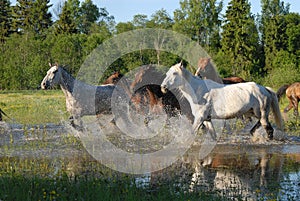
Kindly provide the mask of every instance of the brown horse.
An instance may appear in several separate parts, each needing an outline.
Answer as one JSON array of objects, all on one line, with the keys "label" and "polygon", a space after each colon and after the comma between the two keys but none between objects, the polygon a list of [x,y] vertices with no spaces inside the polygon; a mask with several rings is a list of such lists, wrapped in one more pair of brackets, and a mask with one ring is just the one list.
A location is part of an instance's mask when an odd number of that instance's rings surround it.
[{"label": "brown horse", "polygon": [[288,85],[284,85],[278,89],[277,94],[278,100],[285,94],[289,101],[289,105],[284,109],[285,114],[286,113],[293,108],[294,108],[294,115],[297,117],[299,115],[298,110],[298,105],[300,98],[300,82],[295,82],[295,83]]},{"label": "brown horse", "polygon": [[115,84],[113,85],[117,84],[117,82],[124,76],[119,72],[117,71],[115,72],[104,81],[103,84]]},{"label": "brown horse", "polygon": [[194,117],[193,116],[188,102],[181,94],[178,90],[169,91],[165,94],[161,93],[161,88],[160,86],[165,77],[164,73],[161,72],[152,65],[149,65],[143,68],[142,68],[135,74],[135,78],[131,85],[131,89],[134,95],[139,94],[143,95],[146,98],[142,99],[146,102],[143,104],[149,104],[151,108],[154,108],[161,105],[168,116],[172,116],[176,115],[180,112],[185,115],[186,115],[188,119],[192,121]]},{"label": "brown horse", "polygon": [[223,84],[233,84],[246,82],[243,78],[235,76],[231,77],[221,78],[216,71],[211,62],[211,59],[209,58],[200,58],[198,62],[198,68],[195,74],[195,76],[198,76],[204,79],[210,79],[216,82]]}]

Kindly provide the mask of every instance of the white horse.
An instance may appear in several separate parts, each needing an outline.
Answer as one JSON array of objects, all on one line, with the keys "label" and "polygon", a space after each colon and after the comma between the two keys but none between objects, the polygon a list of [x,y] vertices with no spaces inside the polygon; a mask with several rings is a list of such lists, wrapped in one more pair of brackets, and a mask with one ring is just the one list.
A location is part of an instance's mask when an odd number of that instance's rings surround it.
[{"label": "white horse", "polygon": [[41,83],[41,89],[47,89],[55,85],[59,85],[64,93],[66,98],[66,105],[67,111],[71,113],[71,118],[73,124],[73,120],[77,120],[81,117],[85,115],[98,115],[104,113],[111,113],[111,99],[115,86],[111,84],[98,86],[93,86],[75,79],[72,75],[68,73],[66,69],[57,65],[56,63],[53,67],[50,63],[50,68],[47,72]]},{"label": "white horse", "polygon": [[274,130],[270,123],[268,117],[271,108],[273,112],[278,129],[283,130],[283,123],[276,94],[272,91],[264,87],[253,82],[242,83],[233,85],[222,85],[209,80],[203,80],[195,76],[194,76],[179,63],[171,67],[167,73],[165,78],[161,85],[162,91],[166,93],[166,89],[172,89],[177,88],[181,91],[183,95],[190,103],[192,112],[194,116],[193,130],[196,132],[204,121],[210,122],[211,119],[228,119],[238,117],[242,115],[253,116],[259,120],[251,130],[250,132],[252,135],[261,124],[266,131],[269,139],[273,139],[273,132]]}]

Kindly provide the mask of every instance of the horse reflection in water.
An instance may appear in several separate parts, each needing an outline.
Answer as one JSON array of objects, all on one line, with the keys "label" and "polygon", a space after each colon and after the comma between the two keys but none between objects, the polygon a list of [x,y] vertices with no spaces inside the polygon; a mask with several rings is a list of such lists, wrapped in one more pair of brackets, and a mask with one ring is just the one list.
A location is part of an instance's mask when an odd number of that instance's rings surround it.
[{"label": "horse reflection in water", "polygon": [[59,84],[66,98],[66,106],[67,110],[71,115],[70,119],[73,126],[80,125],[81,127],[81,122],[80,117],[87,115],[97,115],[111,113],[111,98],[114,91],[116,87],[112,84],[96,86],[87,84],[76,79],[64,68],[57,64],[53,65],[49,64],[50,68],[47,72],[41,83],[41,89],[48,89]]},{"label": "horse reflection in water", "polygon": [[285,93],[289,101],[289,105],[284,109],[285,114],[293,108],[294,110],[294,114],[297,118],[299,116],[298,109],[298,104],[300,100],[300,82],[296,82],[290,85],[284,85],[278,89],[277,94],[279,100],[284,94]]},{"label": "horse reflection in water", "polygon": [[217,145],[213,151],[213,152],[203,159],[199,159],[199,147],[195,146],[186,153],[183,157],[170,167],[153,173],[151,173],[150,185],[154,188],[161,183],[170,183],[187,192],[210,192],[217,193],[226,199],[227,198],[231,200],[258,200],[258,197],[263,197],[268,194],[274,193],[279,193],[278,190],[282,176],[282,171],[285,159],[281,154],[272,153],[268,147],[252,147],[247,145],[237,151],[236,147],[231,145]]},{"label": "horse reflection in water", "polygon": [[[231,153],[229,154],[224,152],[224,147],[228,152],[228,147],[217,146],[214,152],[202,161],[196,159],[192,163],[194,167],[194,172],[191,179],[189,190],[194,191],[200,190],[203,185],[203,181],[213,180],[211,189],[218,192],[224,196],[235,197],[235,198],[239,197],[245,200],[256,200],[257,190],[261,193],[267,193],[268,186],[274,186],[279,183],[281,173],[284,161],[283,157],[274,156],[268,153],[267,148],[256,147],[254,152],[246,149],[239,153]],[[207,169],[214,170],[214,173],[207,171]],[[252,152],[252,154],[247,154],[248,150]]]}]

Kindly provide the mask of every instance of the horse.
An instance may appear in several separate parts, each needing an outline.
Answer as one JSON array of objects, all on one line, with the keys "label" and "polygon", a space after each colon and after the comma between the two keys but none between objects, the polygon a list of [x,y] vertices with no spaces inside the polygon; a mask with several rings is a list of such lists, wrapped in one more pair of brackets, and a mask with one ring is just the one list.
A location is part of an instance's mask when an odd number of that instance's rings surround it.
[{"label": "horse", "polygon": [[295,82],[295,83],[288,85],[284,85],[279,88],[277,92],[277,96],[279,101],[280,99],[284,94],[285,93],[289,101],[289,105],[284,109],[284,113],[286,113],[292,109],[293,107],[294,109],[294,114],[297,118],[299,114],[298,111],[298,104],[300,100],[300,82]]},{"label": "horse", "polygon": [[170,68],[166,75],[166,76],[161,85],[161,89],[163,93],[171,89],[178,88],[189,102],[194,116],[193,131],[196,133],[205,120],[208,122],[210,127],[208,128],[213,139],[216,138],[214,129],[210,119],[229,119],[242,116],[240,115],[253,116],[259,120],[250,131],[252,135],[258,127],[263,126],[267,133],[270,140],[272,140],[274,130],[270,123],[268,118],[269,116],[270,109],[272,109],[275,118],[276,124],[281,131],[283,128],[283,123],[276,94],[270,89],[252,82],[241,83],[232,85],[224,85],[208,80],[203,80],[196,76],[195,76],[185,69],[181,63],[178,63]]},{"label": "horse", "polygon": [[169,117],[178,115],[178,113],[181,113],[187,117],[191,121],[193,121],[193,115],[192,115],[188,101],[184,98],[178,90],[168,91],[166,94],[162,93],[160,86],[164,78],[164,73],[160,72],[152,65],[148,65],[141,69],[135,74],[135,78],[130,87],[131,91],[133,91],[133,97],[135,96],[139,97],[141,96],[145,98],[141,102],[145,105],[149,104],[150,108],[163,108],[163,109]]},{"label": "horse", "polygon": [[66,106],[67,110],[71,115],[70,119],[72,123],[75,127],[74,120],[79,120],[81,116],[90,115],[96,115],[108,113],[111,113],[111,98],[114,91],[116,87],[112,84],[96,86],[87,84],[76,79],[63,67],[57,64],[53,65],[49,64],[50,68],[47,72],[41,83],[41,89],[45,90],[50,88],[55,85],[59,85],[64,93],[66,100]]},{"label": "horse", "polygon": [[200,58],[198,62],[198,67],[195,73],[195,76],[198,76],[205,79],[210,79],[218,83],[223,84],[231,84],[242,83],[246,82],[243,78],[235,76],[223,78],[221,78],[218,74],[210,61],[210,58]]},{"label": "horse", "polygon": [[123,77],[123,73],[122,75],[119,71],[114,72],[112,75],[111,75],[102,83],[103,85],[108,84],[114,84],[114,85],[118,83],[118,81]]}]

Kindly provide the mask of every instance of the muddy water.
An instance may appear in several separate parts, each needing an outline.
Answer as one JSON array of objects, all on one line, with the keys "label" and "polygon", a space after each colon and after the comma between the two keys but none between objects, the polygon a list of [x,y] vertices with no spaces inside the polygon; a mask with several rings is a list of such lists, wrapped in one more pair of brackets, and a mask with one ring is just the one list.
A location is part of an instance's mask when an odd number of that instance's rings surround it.
[{"label": "muddy water", "polygon": [[[259,199],[266,200],[272,199],[285,200],[300,200],[300,140],[296,137],[289,137],[287,141],[281,142],[275,141],[262,144],[252,143],[246,139],[241,142],[227,140],[220,141],[210,154],[205,159],[199,158],[199,150],[202,146],[195,144],[180,158],[170,166],[162,170],[143,175],[135,175],[135,184],[141,188],[159,189],[160,185],[165,184],[170,185],[176,189],[184,190],[186,193],[204,191],[230,198],[246,200],[255,200]],[[54,176],[61,171],[66,171],[70,176],[76,174],[90,174],[92,168],[94,175],[97,170],[103,173],[103,169],[109,170],[96,161],[85,151],[78,138],[73,137],[73,134],[65,126],[51,125],[32,126],[14,125],[2,125],[0,132],[0,161],[15,161],[14,166],[19,165],[19,169],[28,169],[27,172],[32,170],[32,163],[37,168],[48,166],[44,169],[46,176]],[[6,166],[0,166],[0,172],[6,171]],[[30,160],[29,165],[26,165]]]}]

